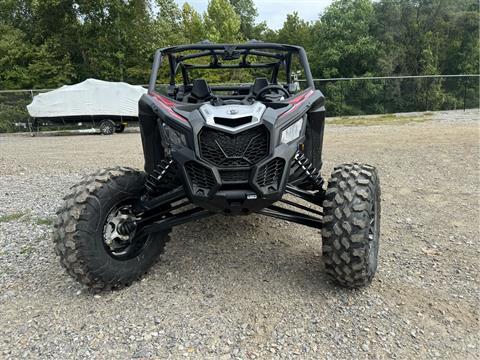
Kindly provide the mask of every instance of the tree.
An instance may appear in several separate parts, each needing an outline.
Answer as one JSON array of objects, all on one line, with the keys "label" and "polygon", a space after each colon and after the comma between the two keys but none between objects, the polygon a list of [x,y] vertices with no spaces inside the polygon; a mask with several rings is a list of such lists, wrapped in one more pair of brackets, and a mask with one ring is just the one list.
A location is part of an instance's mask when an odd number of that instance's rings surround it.
[{"label": "tree", "polygon": [[277,37],[277,41],[281,43],[296,45],[300,45],[307,48],[311,45],[312,38],[311,37],[311,28],[310,24],[299,17],[298,12],[291,13],[293,14],[288,14],[282,28],[278,32]]},{"label": "tree", "polygon": [[181,20],[182,26],[182,32],[189,43],[196,43],[201,41],[206,38],[204,24],[201,15],[193,8],[187,3],[184,3],[182,10]]},{"label": "tree", "polygon": [[0,88],[3,89],[57,87],[62,85],[71,81],[73,67],[71,63],[58,42],[52,37],[40,46],[36,46],[27,40],[27,36],[20,30],[7,25],[0,25]]},{"label": "tree", "polygon": [[28,66],[28,75],[30,80],[30,84],[29,88],[35,88],[40,84],[45,88],[54,88],[71,83],[74,76],[73,70],[74,68],[70,60],[68,53],[65,53],[64,49],[59,41],[54,36],[48,39],[41,45],[36,48],[35,54]]},{"label": "tree", "polygon": [[228,0],[210,0],[204,19],[208,39],[214,42],[234,42],[240,39],[242,37],[239,33],[241,20],[235,11],[235,9]]},{"label": "tree", "polygon": [[235,11],[240,17],[240,31],[245,39],[254,39],[255,35],[258,35],[258,29],[256,29],[255,21],[258,14],[257,10],[254,4],[253,0],[229,0],[231,5],[234,7]]},{"label": "tree", "polygon": [[[375,73],[383,75],[417,75],[442,74],[476,73],[479,65],[479,23],[478,2],[471,0],[460,1],[448,0],[436,0],[426,1],[404,0],[393,1],[383,0],[374,4],[375,18],[372,34],[381,44]],[[438,108],[456,108],[458,101],[454,100],[463,96],[464,87],[457,80],[446,82],[441,79],[417,79],[408,81],[396,81],[389,89],[388,103],[392,104],[394,110],[410,109],[414,110]]]},{"label": "tree", "polygon": [[25,33],[30,33],[34,25],[33,21],[32,0],[2,0],[0,3],[0,24],[9,25],[16,28],[21,30]]},{"label": "tree", "polygon": [[334,77],[339,76],[350,77],[368,74],[374,71],[380,43],[372,35],[370,31],[375,16],[373,5],[370,0],[336,0],[327,8],[325,12],[315,24],[314,28],[315,40],[312,51],[313,64],[315,65],[315,75],[325,77]]},{"label": "tree", "polygon": [[94,77],[106,80],[136,82],[145,83],[148,78],[150,59],[155,47],[155,34],[154,25],[151,19],[148,4],[143,0],[134,0],[127,2],[116,0],[106,0],[99,2],[94,2],[83,0],[78,2],[78,15],[82,20],[82,25],[77,33],[78,41],[77,47],[81,54],[80,59],[77,63],[82,78]]},{"label": "tree", "polygon": [[7,89],[26,88],[31,84],[29,79],[28,66],[36,51],[33,45],[27,41],[25,34],[19,29],[17,29],[9,25],[0,25],[0,89]]}]

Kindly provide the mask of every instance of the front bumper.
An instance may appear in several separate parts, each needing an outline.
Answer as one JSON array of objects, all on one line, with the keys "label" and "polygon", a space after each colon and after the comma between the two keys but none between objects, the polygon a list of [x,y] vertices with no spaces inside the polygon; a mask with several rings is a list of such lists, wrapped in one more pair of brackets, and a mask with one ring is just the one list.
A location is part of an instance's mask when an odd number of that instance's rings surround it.
[{"label": "front bumper", "polygon": [[230,214],[247,213],[257,211],[270,205],[277,201],[282,197],[287,183],[291,165],[291,161],[297,149],[298,144],[281,144],[268,153],[264,159],[249,167],[227,167],[217,166],[203,159],[201,155],[186,147],[178,148],[171,153],[180,171],[188,196],[192,202],[208,210]]},{"label": "front bumper", "polygon": [[176,163],[188,195],[192,202],[210,211],[236,214],[254,212],[266,207],[277,201],[282,197],[288,180],[292,160],[298,148],[298,143],[304,140],[302,136],[288,144],[280,143],[281,133],[285,126],[278,127],[277,114],[266,112],[264,117],[256,123],[242,128],[237,131],[220,128],[207,124],[202,117],[192,117],[188,120],[192,126],[188,136],[188,146],[172,146],[170,155]]}]

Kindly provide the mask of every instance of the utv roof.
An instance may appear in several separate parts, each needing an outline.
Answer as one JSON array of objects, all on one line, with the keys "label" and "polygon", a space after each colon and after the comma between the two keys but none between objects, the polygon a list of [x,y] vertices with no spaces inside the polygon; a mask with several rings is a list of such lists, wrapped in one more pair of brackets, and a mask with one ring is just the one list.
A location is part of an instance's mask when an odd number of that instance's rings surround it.
[{"label": "utv roof", "polygon": [[168,54],[191,50],[229,50],[233,49],[242,50],[258,49],[286,51],[290,52],[294,51],[299,52],[297,51],[305,50],[300,46],[285,44],[270,43],[266,43],[259,41],[251,41],[246,43],[228,44],[218,44],[207,41],[204,41],[199,43],[182,45],[167,47],[158,50],[164,54]]},{"label": "utv roof", "polygon": [[[184,69],[205,68],[213,69],[218,68],[246,68],[275,67],[281,62],[286,63],[287,77],[290,75],[290,66],[293,54],[298,54],[300,62],[304,70],[304,74],[308,87],[314,87],[313,80],[305,51],[303,47],[294,45],[271,43],[266,43],[259,41],[251,41],[246,43],[228,44],[218,44],[207,41],[194,44],[181,45],[162,48],[157,50],[155,54],[149,86],[149,91],[153,91],[163,56],[168,57],[170,68],[170,83],[174,85],[174,79],[179,63]],[[211,56],[213,60],[210,64],[197,65],[185,63],[185,60]],[[247,57],[251,55],[264,57],[274,59],[268,63],[252,64],[247,61]],[[239,64],[223,64],[218,60],[231,60],[240,59]],[[189,51],[197,51],[193,53],[182,54]]]}]

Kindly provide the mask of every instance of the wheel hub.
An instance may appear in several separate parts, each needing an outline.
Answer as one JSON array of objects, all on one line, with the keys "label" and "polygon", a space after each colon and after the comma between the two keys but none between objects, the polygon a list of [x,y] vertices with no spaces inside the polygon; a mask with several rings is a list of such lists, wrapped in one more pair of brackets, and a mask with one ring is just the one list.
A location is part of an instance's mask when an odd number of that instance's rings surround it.
[{"label": "wheel hub", "polygon": [[129,233],[126,233],[120,230],[123,224],[136,220],[131,213],[131,206],[128,205],[112,209],[108,216],[104,226],[103,235],[104,243],[113,256],[118,256],[125,255],[128,251],[128,249],[132,244],[135,234],[135,230]]}]

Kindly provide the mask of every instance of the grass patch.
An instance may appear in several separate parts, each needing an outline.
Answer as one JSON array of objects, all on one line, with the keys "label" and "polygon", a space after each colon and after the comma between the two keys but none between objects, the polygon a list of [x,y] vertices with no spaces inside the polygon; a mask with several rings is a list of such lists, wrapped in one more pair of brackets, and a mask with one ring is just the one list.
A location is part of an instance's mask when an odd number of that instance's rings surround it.
[{"label": "grass patch", "polygon": [[428,121],[430,114],[426,116],[421,115],[417,116],[398,116],[394,114],[387,114],[379,116],[351,117],[344,117],[329,119],[326,120],[327,124],[339,125],[350,126],[358,126],[381,125],[387,125],[412,123],[416,123]]},{"label": "grass patch", "polygon": [[[69,136],[73,136],[82,135],[82,133],[73,131],[65,130],[61,130],[59,131],[45,131],[43,134],[43,135],[54,136],[62,136],[60,137]],[[42,132],[40,133],[42,134]]]},{"label": "grass patch", "polygon": [[29,214],[25,212],[17,212],[19,213],[14,213],[1,216],[0,217],[0,223],[12,222],[15,221],[19,220],[23,222],[32,223],[38,225],[45,225],[49,226],[54,224],[54,218],[34,218]]},{"label": "grass patch", "polygon": [[32,253],[34,251],[34,247],[32,245],[28,244],[23,246],[22,247],[20,250],[20,254],[24,255],[28,255]]},{"label": "grass patch", "polygon": [[10,222],[18,220],[24,216],[26,214],[22,212],[17,212],[19,213],[14,213],[1,216],[0,217],[0,223],[5,222]]},{"label": "grass patch", "polygon": [[36,218],[34,221],[35,224],[40,225],[47,225],[49,226],[53,224],[54,223],[54,219],[52,218]]}]

